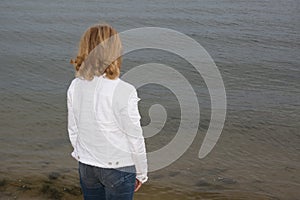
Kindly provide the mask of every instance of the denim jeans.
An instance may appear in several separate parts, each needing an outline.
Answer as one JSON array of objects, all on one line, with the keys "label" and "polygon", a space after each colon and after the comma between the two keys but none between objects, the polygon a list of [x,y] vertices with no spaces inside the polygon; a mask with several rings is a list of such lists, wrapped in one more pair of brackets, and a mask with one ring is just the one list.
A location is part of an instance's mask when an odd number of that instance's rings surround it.
[{"label": "denim jeans", "polygon": [[84,196],[84,200],[131,200],[133,199],[135,184],[136,175],[135,166],[130,166],[113,169],[96,167],[84,164],[79,162],[79,168],[80,182],[82,190]]}]

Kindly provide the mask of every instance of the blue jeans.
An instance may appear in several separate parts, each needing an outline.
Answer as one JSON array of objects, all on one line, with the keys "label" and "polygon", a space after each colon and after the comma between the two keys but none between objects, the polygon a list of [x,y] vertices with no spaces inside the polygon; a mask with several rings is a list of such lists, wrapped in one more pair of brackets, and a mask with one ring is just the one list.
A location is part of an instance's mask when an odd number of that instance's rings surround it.
[{"label": "blue jeans", "polygon": [[133,199],[135,184],[136,175],[135,166],[131,166],[118,168],[115,169],[103,168],[87,165],[79,162],[79,168],[80,182],[82,190],[84,196],[84,200],[131,200]]}]

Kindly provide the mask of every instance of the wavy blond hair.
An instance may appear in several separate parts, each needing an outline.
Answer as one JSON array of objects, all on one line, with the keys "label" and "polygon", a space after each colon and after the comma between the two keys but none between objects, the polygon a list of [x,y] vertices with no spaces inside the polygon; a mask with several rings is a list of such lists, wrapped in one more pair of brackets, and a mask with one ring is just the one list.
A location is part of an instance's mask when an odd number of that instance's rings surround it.
[{"label": "wavy blond hair", "polygon": [[89,27],[82,36],[79,44],[78,53],[76,59],[71,59],[71,64],[73,64],[76,71],[75,76],[87,80],[92,80],[95,76],[99,76],[105,73],[107,78],[112,79],[119,77],[122,60],[122,46],[120,38],[118,32],[109,25],[107,24],[100,24]]}]

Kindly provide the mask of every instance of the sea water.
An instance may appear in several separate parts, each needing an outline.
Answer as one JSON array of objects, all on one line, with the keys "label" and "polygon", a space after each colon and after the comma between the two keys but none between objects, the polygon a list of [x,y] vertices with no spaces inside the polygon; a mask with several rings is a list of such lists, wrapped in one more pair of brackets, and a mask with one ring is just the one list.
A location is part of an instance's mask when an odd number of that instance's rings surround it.
[{"label": "sea water", "polygon": [[[254,195],[277,199],[295,199],[299,197],[300,173],[299,147],[300,143],[300,96],[299,85],[300,27],[299,0],[241,0],[237,1],[227,0],[153,1],[139,0],[111,1],[91,0],[77,1],[58,0],[48,1],[44,0],[34,1],[2,0],[0,4],[1,15],[0,20],[0,93],[0,152],[1,157],[0,178],[13,181],[25,179],[29,182],[37,177],[45,177],[54,172],[60,174],[66,184],[78,186],[77,163],[70,157],[71,147],[68,139],[66,115],[66,91],[75,74],[73,68],[69,63],[70,59],[75,57],[80,36],[89,26],[101,22],[108,22],[120,32],[140,27],[157,27],[168,28],[183,33],[192,38],[204,47],[215,62],[223,79],[227,97],[227,115],[222,134],[212,152],[203,159],[198,159],[198,152],[210,122],[211,106],[209,92],[203,79],[193,66],[178,55],[157,49],[145,49],[131,52],[123,57],[122,74],[139,65],[149,63],[161,63],[172,67],[184,76],[192,86],[198,99],[201,112],[198,133],[193,143],[185,153],[168,167],[149,173],[149,181],[140,194],[140,199],[173,199],[182,195],[179,199],[198,199],[202,198],[219,199],[218,195],[199,196],[198,192],[216,194],[230,194],[239,198]],[[170,90],[157,84],[149,84],[137,89],[141,100],[139,104],[143,125],[150,123],[148,112],[151,105],[160,104],[165,107],[168,116],[164,128],[156,135],[145,140],[148,153],[166,146],[175,136],[180,122],[180,106],[175,94]]]}]

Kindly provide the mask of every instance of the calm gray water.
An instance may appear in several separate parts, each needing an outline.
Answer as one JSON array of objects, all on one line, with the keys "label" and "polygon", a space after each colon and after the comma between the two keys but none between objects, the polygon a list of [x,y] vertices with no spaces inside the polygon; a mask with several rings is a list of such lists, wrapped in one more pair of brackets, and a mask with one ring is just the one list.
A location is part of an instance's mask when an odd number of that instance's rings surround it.
[{"label": "calm gray water", "polygon": [[[208,91],[202,78],[185,60],[173,54],[157,50],[144,50],[132,52],[124,57],[123,71],[125,72],[135,66],[151,62],[163,63],[172,67],[184,75],[193,86],[200,103],[201,115],[200,127],[194,143],[182,157],[170,166],[162,170],[150,173],[150,184],[161,185],[184,191],[186,190],[225,193],[229,191],[235,193],[256,194],[276,199],[295,199],[299,197],[300,177],[300,122],[300,61],[300,24],[300,4],[298,0],[225,0],[157,1],[136,0],[114,1],[88,0],[81,1],[55,0],[51,1],[41,0],[2,0],[0,4],[0,55],[1,61],[0,90],[0,153],[1,157],[0,178],[30,176],[36,176],[53,171],[58,171],[72,177],[76,176],[76,163],[70,157],[71,148],[67,137],[65,96],[66,90],[73,76],[73,69],[68,60],[75,56],[80,36],[87,27],[100,21],[104,21],[113,25],[119,32],[134,28],[149,26],[170,28],[188,35],[204,46],[216,63],[222,75],[226,89],[228,105],[227,116],[222,136],[213,151],[203,160],[198,159],[197,154],[210,119],[210,104]],[[156,85],[148,85],[138,89],[142,100],[140,105],[143,125],[149,122],[147,111],[150,105],[157,103],[164,104],[168,111],[168,122],[160,134],[146,140],[148,151],[159,149],[170,141],[177,129],[180,116],[179,109],[176,99],[170,91]],[[153,193],[144,191],[147,196]],[[161,190],[161,196],[167,192]]]}]

